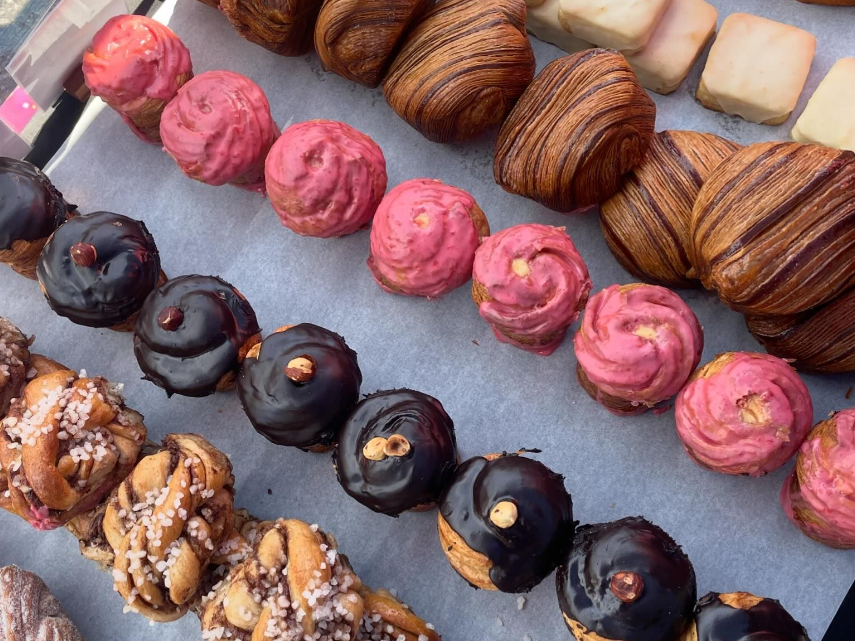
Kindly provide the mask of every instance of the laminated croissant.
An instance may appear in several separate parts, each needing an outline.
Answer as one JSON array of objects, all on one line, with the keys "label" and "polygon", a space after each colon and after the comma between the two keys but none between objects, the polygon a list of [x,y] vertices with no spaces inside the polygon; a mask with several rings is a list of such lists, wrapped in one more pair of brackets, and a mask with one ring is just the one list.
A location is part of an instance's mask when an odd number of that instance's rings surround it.
[{"label": "laminated croissant", "polygon": [[20,396],[27,379],[27,374],[30,368],[30,354],[29,350],[32,340],[28,338],[6,318],[0,317],[0,417],[4,417],[12,400]]},{"label": "laminated croissant", "polygon": [[308,52],[312,47],[314,26],[323,0],[219,0],[219,7],[242,37],[275,53],[286,56],[299,56]]}]

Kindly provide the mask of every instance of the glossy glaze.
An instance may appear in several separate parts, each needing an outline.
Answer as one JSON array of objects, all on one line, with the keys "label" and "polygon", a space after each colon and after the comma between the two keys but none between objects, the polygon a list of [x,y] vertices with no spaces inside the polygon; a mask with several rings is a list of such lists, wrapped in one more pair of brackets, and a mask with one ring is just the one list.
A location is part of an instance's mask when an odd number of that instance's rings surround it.
[{"label": "glossy glaze", "polygon": [[779,602],[772,599],[763,599],[749,608],[734,607],[723,602],[720,597],[727,599],[727,595],[720,595],[716,593],[710,593],[700,599],[697,605],[695,616],[697,628],[697,641],[810,641],[805,629],[783,608]]},{"label": "glossy glaze", "polygon": [[14,241],[30,241],[48,238],[67,218],[69,213],[77,208],[73,205],[69,205],[43,172],[30,163],[9,158],[0,157],[0,251],[10,249]]}]

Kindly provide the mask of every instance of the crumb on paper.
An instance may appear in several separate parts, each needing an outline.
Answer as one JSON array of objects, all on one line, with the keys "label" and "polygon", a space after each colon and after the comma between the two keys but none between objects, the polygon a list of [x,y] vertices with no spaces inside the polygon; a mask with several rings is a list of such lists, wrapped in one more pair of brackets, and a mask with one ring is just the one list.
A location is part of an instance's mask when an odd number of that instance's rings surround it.
[{"label": "crumb on paper", "polygon": [[267,488],[267,493],[268,495],[272,495],[272,490],[271,488]]},{"label": "crumb on paper", "polygon": [[517,599],[517,609],[519,610],[523,610],[524,606],[525,608],[526,598],[520,595]]},{"label": "crumb on paper", "polygon": [[497,625],[500,627],[502,627],[504,624],[502,619],[501,618],[497,618]]},{"label": "crumb on paper", "polygon": [[472,343],[477,346],[480,346],[480,344],[477,340],[473,339],[472,338]]},{"label": "crumb on paper", "polygon": [[851,398],[853,391],[853,386],[850,386],[847,391],[845,395],[845,397],[847,400]]}]

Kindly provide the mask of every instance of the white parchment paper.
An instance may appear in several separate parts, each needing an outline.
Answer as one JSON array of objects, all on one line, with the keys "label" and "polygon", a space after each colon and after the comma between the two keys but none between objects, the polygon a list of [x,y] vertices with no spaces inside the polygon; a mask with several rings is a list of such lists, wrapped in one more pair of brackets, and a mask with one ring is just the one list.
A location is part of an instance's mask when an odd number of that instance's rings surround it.
[{"label": "white parchment paper", "polygon": [[[212,188],[186,179],[166,154],[137,140],[114,112],[92,105],[66,148],[54,160],[49,170],[58,187],[85,212],[106,209],[143,219],[156,238],[167,274],[218,274],[239,287],[253,304],[265,333],[283,324],[311,321],[341,333],[359,354],[365,391],[408,386],[438,397],[455,421],[463,456],[529,447],[542,449],[541,461],[564,474],[581,522],[599,522],[640,513],[664,528],[688,551],[698,574],[699,592],[745,590],[779,599],[819,641],[855,576],[855,553],[835,551],[808,540],[786,520],[777,496],[791,465],[762,479],[733,478],[701,470],[684,455],[673,425],[673,413],[618,419],[590,400],[575,381],[575,360],[569,340],[549,359],[540,358],[498,343],[478,314],[465,286],[438,303],[383,294],[364,265],[368,250],[368,232],[337,240],[302,239],[281,227],[267,200],[231,187]],[[140,378],[129,335],[78,327],[50,312],[36,284],[1,268],[0,312],[37,337],[35,350],[75,367],[125,382],[128,404],[144,413],[152,439],[177,431],[198,431],[231,456],[237,476],[237,504],[263,517],[289,516],[315,522],[334,533],[366,584],[393,588],[450,641],[567,640],[551,578],[533,591],[520,612],[514,595],[476,592],[454,573],[443,556],[435,530],[435,512],[405,515],[397,520],[374,514],[348,498],[336,483],[329,457],[271,445],[253,431],[233,392],[202,399],[172,398]],[[391,186],[411,177],[436,177],[473,193],[496,231],[524,221],[566,226],[589,266],[596,289],[631,280],[608,252],[594,212],[566,217],[504,192],[492,180],[493,132],[474,144],[447,147],[428,142],[392,113],[379,90],[368,90],[322,71],[316,57],[284,59],[240,39],[219,12],[193,0],[181,0],[167,20],[191,50],[195,70],[231,69],[252,77],[266,91],[279,126],[313,118],[341,119],[374,137],[386,153]],[[63,531],[40,533],[5,512],[0,517],[0,565],[15,563],[42,575],[89,640],[189,641],[200,638],[196,617],[152,628],[138,615],[122,615],[122,599],[112,591],[110,577],[79,556],[74,539]],[[804,5],[792,0],[713,0],[722,15],[744,10],[811,29],[820,39],[817,56],[797,113],[836,58],[855,55],[855,10]],[[742,143],[787,137],[796,117],[779,128],[760,126],[706,110],[692,99],[703,63],[671,97],[656,96],[659,129],[682,128],[715,132]],[[758,349],[741,319],[705,291],[681,291],[706,328],[705,362],[721,351]],[[844,398],[855,376],[805,377],[815,401],[816,419],[855,403]],[[534,41],[539,67],[561,55],[557,48]]]}]

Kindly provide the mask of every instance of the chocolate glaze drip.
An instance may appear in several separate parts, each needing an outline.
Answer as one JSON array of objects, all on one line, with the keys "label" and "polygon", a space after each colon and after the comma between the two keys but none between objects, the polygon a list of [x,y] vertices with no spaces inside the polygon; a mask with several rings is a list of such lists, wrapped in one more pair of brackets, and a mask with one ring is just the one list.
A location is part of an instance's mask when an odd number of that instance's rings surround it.
[{"label": "chocolate glaze drip", "polygon": [[[341,336],[313,324],[301,324],[268,336],[262,343],[257,358],[248,358],[244,363],[238,379],[237,389],[244,409],[255,429],[273,443],[301,448],[317,445],[329,446],[358,400],[362,376],[355,352],[349,348]],[[315,369],[310,379],[304,382],[295,382],[284,373],[291,360],[307,355],[314,361]]]},{"label": "chocolate glaze drip", "polygon": [[27,162],[0,157],[0,250],[10,250],[13,242],[18,240],[29,241],[46,238],[65,222],[68,216],[76,207],[67,203],[45,174],[35,166]]},{"label": "chocolate glaze drip", "polygon": [[[78,324],[93,327],[109,327],[122,323],[139,310],[148,295],[156,288],[160,272],[160,258],[154,240],[143,222],[121,215],[108,212],[96,212],[73,218],[55,232],[46,245],[40,257],[37,268],[37,276],[49,304],[56,313]],[[79,242],[93,247],[95,259],[91,265],[81,264],[73,259],[71,250]]]},{"label": "chocolate glaze drip", "polygon": [[784,609],[778,601],[771,599],[764,599],[746,610],[721,602],[719,593],[710,593],[700,599],[695,610],[695,618],[697,629],[697,641],[810,641],[805,629]]},{"label": "chocolate glaze drip", "polygon": [[[462,464],[440,500],[440,512],[451,527],[471,548],[487,557],[494,564],[490,570],[490,580],[500,590],[506,592],[526,592],[541,582],[557,565],[572,542],[575,526],[573,519],[571,495],[565,490],[563,477],[553,472],[540,462],[517,455],[505,455],[490,461],[481,457],[472,458]],[[518,515],[514,524],[503,530],[489,520],[492,509],[503,500],[516,504]]]},{"label": "chocolate glaze drip", "polygon": [[[686,555],[667,533],[640,517],[630,517],[609,523],[582,526],[577,531],[571,551],[557,572],[556,583],[560,607],[565,616],[604,638],[620,641],[677,641],[689,622],[696,599],[696,580],[693,566]],[[630,603],[623,603],[611,590],[611,579],[619,572],[633,572],[644,581],[640,596]]]},{"label": "chocolate glaze drip", "polygon": [[[435,503],[457,466],[458,452],[453,422],[437,399],[417,391],[402,389],[378,392],[363,399],[356,407],[339,434],[339,441],[334,457],[338,481],[349,495],[373,511],[393,516],[410,509]],[[370,460],[364,456],[363,449],[373,438],[388,438],[396,434],[404,437],[409,444],[409,451],[403,456],[386,456],[379,460]]]},{"label": "chocolate glaze drip", "polygon": [[[175,393],[187,396],[201,397],[214,393],[220,379],[239,367],[239,351],[246,341],[260,331],[254,311],[246,299],[235,289],[220,278],[210,276],[188,275],[171,280],[151,293],[143,305],[135,325],[134,351],[145,378],[166,390],[169,395]],[[182,324],[173,331],[167,331],[158,322],[159,313],[167,306],[175,307],[183,313]]]}]

